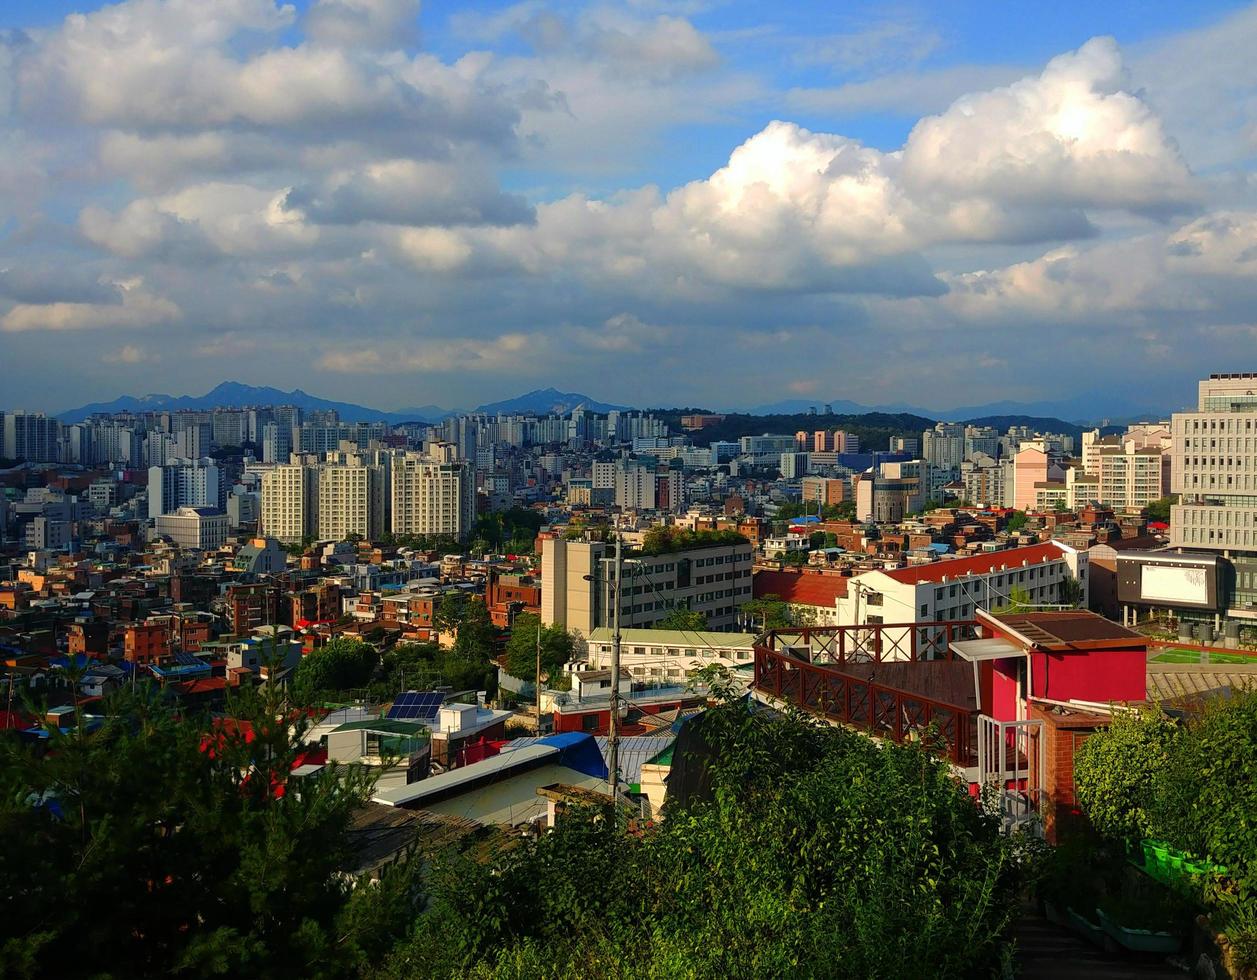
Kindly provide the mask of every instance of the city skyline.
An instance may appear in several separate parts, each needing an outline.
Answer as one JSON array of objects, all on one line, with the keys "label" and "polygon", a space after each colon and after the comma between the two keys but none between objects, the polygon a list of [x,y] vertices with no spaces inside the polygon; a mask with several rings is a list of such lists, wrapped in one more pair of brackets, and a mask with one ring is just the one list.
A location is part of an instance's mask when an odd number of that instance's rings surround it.
[{"label": "city skyline", "polygon": [[[14,2],[0,19],[0,141],[0,337],[8,406],[53,412],[126,393],[196,393],[227,377],[379,407],[475,405],[550,385],[619,404],[746,408],[792,399],[951,406],[1096,396],[1119,401],[1162,391],[1155,408],[1188,403],[1196,378],[1251,356],[1257,288],[1257,70],[1247,53],[1257,41],[1257,7],[1220,3],[1097,10],[1070,3],[1028,19],[957,4],[944,14],[926,7],[824,9],[640,3],[621,8],[541,3],[420,8],[410,0],[127,2]],[[1036,350],[1052,370],[1018,370]]]}]

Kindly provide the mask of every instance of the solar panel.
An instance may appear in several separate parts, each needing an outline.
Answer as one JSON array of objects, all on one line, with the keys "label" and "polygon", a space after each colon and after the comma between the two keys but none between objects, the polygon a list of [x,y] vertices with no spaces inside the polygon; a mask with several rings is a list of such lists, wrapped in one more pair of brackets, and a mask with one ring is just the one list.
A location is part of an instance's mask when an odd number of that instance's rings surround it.
[{"label": "solar panel", "polygon": [[386,716],[392,720],[431,720],[436,718],[444,701],[444,694],[437,692],[403,692],[396,697]]}]

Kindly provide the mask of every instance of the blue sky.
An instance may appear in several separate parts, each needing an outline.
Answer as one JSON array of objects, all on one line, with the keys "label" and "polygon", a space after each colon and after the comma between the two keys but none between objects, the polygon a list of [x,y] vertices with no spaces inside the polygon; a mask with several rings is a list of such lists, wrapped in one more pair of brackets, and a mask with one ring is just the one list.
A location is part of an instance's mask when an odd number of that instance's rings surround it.
[{"label": "blue sky", "polygon": [[[51,410],[124,392],[201,390],[225,379],[293,386],[389,408],[426,403],[467,406],[549,384],[619,402],[755,405],[793,397],[950,405],[1095,396],[1098,411],[1181,404],[1201,372],[1248,369],[1257,334],[1257,65],[1257,8],[1237,3],[879,4],[581,3],[463,3],[405,0],[306,0],[291,9],[270,0],[129,0],[111,7],[71,0],[9,0],[0,12],[0,336],[9,400]],[[1035,349],[1054,370],[1031,370],[1024,353]]]}]

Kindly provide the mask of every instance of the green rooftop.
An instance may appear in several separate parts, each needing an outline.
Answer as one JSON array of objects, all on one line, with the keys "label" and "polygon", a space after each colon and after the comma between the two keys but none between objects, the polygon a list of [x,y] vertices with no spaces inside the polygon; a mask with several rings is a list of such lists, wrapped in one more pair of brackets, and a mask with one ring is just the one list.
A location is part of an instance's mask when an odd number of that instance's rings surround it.
[{"label": "green rooftop", "polygon": [[344,724],[335,729],[336,732],[359,730],[363,730],[409,736],[426,734],[429,730],[423,723],[388,719],[369,719]]}]

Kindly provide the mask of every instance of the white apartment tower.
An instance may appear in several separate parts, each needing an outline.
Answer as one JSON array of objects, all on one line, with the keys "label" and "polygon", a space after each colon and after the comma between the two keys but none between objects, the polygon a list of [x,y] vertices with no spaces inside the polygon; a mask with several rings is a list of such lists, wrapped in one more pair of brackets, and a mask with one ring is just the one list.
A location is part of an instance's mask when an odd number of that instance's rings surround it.
[{"label": "white apartment tower", "polygon": [[321,539],[341,541],[353,533],[369,541],[381,536],[384,530],[386,480],[384,467],[368,465],[345,464],[320,466],[317,471],[317,536]]},{"label": "white apartment tower", "polygon": [[296,543],[308,536],[313,536],[317,528],[318,484],[318,472],[314,467],[298,464],[283,464],[266,471],[262,477],[261,511],[259,532],[285,543]]},{"label": "white apartment tower", "polygon": [[444,535],[462,539],[469,533],[475,517],[475,496],[474,475],[471,464],[465,460],[451,461],[447,452],[446,461],[410,454],[393,460],[391,496],[391,530],[396,535]]}]

